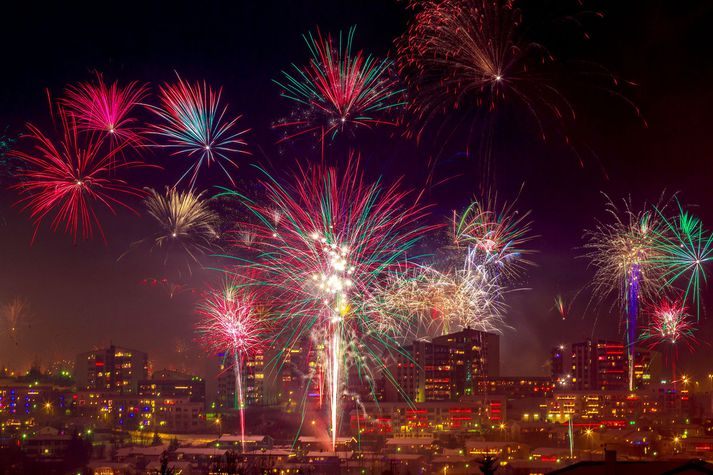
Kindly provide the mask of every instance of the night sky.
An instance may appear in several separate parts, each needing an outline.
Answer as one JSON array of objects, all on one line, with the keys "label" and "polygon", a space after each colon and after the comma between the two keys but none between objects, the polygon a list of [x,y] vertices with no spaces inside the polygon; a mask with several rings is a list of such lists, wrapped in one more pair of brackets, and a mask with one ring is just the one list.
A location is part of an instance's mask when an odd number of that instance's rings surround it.
[{"label": "night sky", "polygon": [[[662,191],[675,192],[711,227],[713,220],[713,117],[713,44],[710,40],[713,6],[710,2],[620,1],[591,2],[605,17],[584,19],[582,27],[563,28],[542,19],[529,32],[547,45],[564,66],[556,80],[577,112],[570,147],[555,135],[543,142],[536,124],[510,110],[499,127],[493,174],[485,184],[503,199],[512,199],[524,183],[518,207],[532,210],[536,254],[523,291],[510,295],[508,321],[515,330],[505,330],[502,341],[502,372],[507,375],[544,374],[550,346],[591,337],[617,337],[620,321],[603,308],[588,307],[590,293],[584,288],[592,274],[581,255],[582,230],[593,226],[595,217],[605,218],[603,191],[616,200],[630,194],[635,204],[656,199]],[[294,1],[245,2],[149,2],[145,4],[56,2],[51,6],[30,2],[13,2],[3,7],[0,38],[3,49],[0,79],[0,125],[17,134],[28,120],[42,127],[49,125],[46,90],[57,97],[68,83],[91,79],[92,70],[102,71],[108,80],[151,82],[152,86],[174,78],[174,70],[190,81],[203,79],[222,87],[230,111],[243,114],[242,124],[253,129],[247,138],[253,156],[243,160],[234,175],[246,185],[254,175],[248,164],[259,161],[277,173],[288,173],[297,162],[318,159],[318,151],[304,144],[275,146],[278,135],[269,127],[291,107],[272,80],[292,63],[304,64],[308,53],[300,35],[318,26],[327,33],[357,25],[355,47],[381,56],[394,53],[393,40],[405,30],[408,17],[404,2],[385,1]],[[5,178],[0,196],[0,304],[20,295],[30,303],[32,314],[15,343],[0,333],[0,363],[24,368],[33,360],[73,359],[77,353],[99,345],[115,344],[148,351],[155,368],[170,367],[199,371],[201,350],[194,341],[193,300],[188,292],[170,299],[165,292],[139,283],[144,279],[164,275],[159,257],[133,253],[117,260],[142,234],[142,219],[122,211],[117,217],[103,216],[108,245],[99,239],[73,244],[71,237],[43,228],[32,246],[33,225],[13,204],[18,195],[6,188],[13,180]],[[438,160],[433,175],[439,179],[450,178],[447,185],[427,188],[427,197],[437,217],[465,204],[484,184],[472,138],[462,133],[445,142],[440,136],[426,135],[420,144],[400,136],[397,130],[362,131],[350,142],[335,145],[326,153],[345,157],[348,147],[357,149],[369,176],[390,181],[402,175],[409,187],[424,188],[431,159]],[[713,293],[708,286],[703,297],[707,309],[697,338],[702,342],[693,358],[683,350],[679,363],[684,371],[704,370],[703,362],[713,356],[709,343],[713,334]],[[135,177],[140,184],[160,188],[174,182],[185,166],[155,152],[145,157],[168,168],[166,172],[144,171]],[[579,64],[601,64],[619,78],[634,83],[617,88],[626,100],[602,89]],[[560,293],[576,303],[564,322],[553,309],[553,298]],[[531,18],[545,18],[555,2],[528,2]],[[202,188],[225,184],[219,174],[201,177]],[[216,278],[213,270],[195,270],[194,283]],[[628,101],[641,108],[639,118]],[[178,357],[177,346],[187,349]]]}]

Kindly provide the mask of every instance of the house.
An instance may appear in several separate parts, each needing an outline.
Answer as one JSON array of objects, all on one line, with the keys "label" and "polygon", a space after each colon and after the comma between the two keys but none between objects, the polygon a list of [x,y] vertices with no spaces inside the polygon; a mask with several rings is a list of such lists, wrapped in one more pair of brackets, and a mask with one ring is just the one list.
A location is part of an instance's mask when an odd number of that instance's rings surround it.
[{"label": "house", "polygon": [[387,440],[385,450],[387,453],[396,454],[432,454],[434,449],[433,445],[436,440],[432,437],[395,437]]},{"label": "house", "polygon": [[679,460],[657,461],[617,461],[616,451],[606,449],[604,461],[582,461],[548,473],[551,475],[675,475],[690,475],[713,474],[713,465],[700,460],[693,460],[685,461]]},{"label": "house", "polygon": [[236,450],[241,449],[243,441],[245,444],[245,452],[261,449],[272,449],[275,440],[272,437],[264,435],[245,435],[245,436],[229,434],[224,434],[210,445],[217,447],[230,447]]}]

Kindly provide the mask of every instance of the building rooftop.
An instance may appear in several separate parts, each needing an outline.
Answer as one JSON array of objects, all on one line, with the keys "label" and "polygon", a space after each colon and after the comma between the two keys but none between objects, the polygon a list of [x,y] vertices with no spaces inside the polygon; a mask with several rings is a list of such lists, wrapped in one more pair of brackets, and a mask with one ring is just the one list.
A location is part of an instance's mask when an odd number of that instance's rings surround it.
[{"label": "building rooftop", "polygon": [[386,441],[386,446],[393,445],[430,445],[436,440],[432,437],[394,437]]},{"label": "building rooftop", "polygon": [[662,461],[637,461],[633,462],[625,461],[615,461],[582,461],[550,472],[550,475],[560,474],[565,475],[600,475],[604,473],[611,475],[678,475],[713,474],[713,465],[701,460],[694,460],[682,461],[678,460]]}]

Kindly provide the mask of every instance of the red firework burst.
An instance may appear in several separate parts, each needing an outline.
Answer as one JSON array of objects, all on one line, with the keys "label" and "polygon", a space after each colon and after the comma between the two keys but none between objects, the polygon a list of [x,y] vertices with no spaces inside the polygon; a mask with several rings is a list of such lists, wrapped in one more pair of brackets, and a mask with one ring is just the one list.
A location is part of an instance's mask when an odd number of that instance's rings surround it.
[{"label": "red firework burst", "polygon": [[[473,128],[478,121],[486,128],[491,121],[487,115],[499,109],[499,104],[510,102],[517,104],[534,119],[544,138],[543,114],[557,122],[566,116],[575,116],[571,106],[543,74],[542,65],[554,59],[541,44],[526,41],[523,36],[521,14],[511,0],[410,0],[410,7],[417,12],[406,33],[397,40],[399,69],[407,84],[411,96],[410,107],[416,118],[415,132],[419,136],[427,124],[437,117],[455,111],[474,115]],[[440,128],[451,130],[442,123]]]},{"label": "red firework burst", "polygon": [[116,160],[117,154],[123,150],[127,141],[107,150],[104,140],[95,133],[79,136],[74,116],[59,109],[61,139],[54,140],[34,126],[29,123],[26,138],[35,143],[31,151],[13,150],[10,154],[25,163],[18,173],[21,181],[12,187],[25,196],[17,202],[23,211],[28,211],[35,224],[34,241],[42,221],[51,216],[51,229],[55,231],[60,228],[72,235],[75,243],[80,232],[83,239],[91,238],[95,227],[106,240],[94,206],[100,204],[113,213],[120,207],[134,210],[119,197],[141,197],[145,194],[139,189],[116,177],[116,173],[123,170],[147,165],[140,161]]},{"label": "red firework burst", "polygon": [[108,134],[114,145],[126,141],[133,145],[141,144],[141,138],[139,130],[136,126],[136,119],[130,116],[133,110],[148,93],[148,87],[135,81],[129,83],[122,87],[116,81],[111,84],[105,83],[101,74],[96,73],[96,82],[84,82],[67,88],[65,95],[59,102],[75,119],[76,127],[82,131]]}]

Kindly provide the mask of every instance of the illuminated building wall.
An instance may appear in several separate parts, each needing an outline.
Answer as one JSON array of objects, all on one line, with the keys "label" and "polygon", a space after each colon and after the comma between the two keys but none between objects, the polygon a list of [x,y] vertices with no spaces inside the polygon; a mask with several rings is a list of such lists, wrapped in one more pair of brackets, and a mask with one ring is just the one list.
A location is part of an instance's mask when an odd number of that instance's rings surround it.
[{"label": "illuminated building wall", "polygon": [[75,381],[80,389],[103,391],[108,391],[133,394],[137,392],[138,382],[148,378],[148,357],[145,352],[112,346],[105,349],[95,350],[78,355],[75,366]]},{"label": "illuminated building wall", "polygon": [[434,338],[433,341],[418,340],[403,348],[403,354],[396,355],[395,362],[388,368],[397,383],[398,388],[386,380],[384,391],[384,399],[390,401],[409,400],[417,402],[442,401],[454,401],[477,396],[478,379],[499,374],[499,336],[469,329],[459,332]]},{"label": "illuminated building wall", "polygon": [[140,381],[138,385],[138,395],[146,397],[183,398],[187,399],[193,402],[205,403],[205,381],[200,377],[174,372],[165,371],[155,372],[152,379]]},{"label": "illuminated building wall", "polygon": [[443,432],[456,433],[466,433],[479,432],[483,424],[489,425],[503,423],[506,419],[506,404],[504,398],[493,397],[486,400],[462,403],[449,401],[418,403],[411,405],[400,402],[367,403],[361,408],[352,410],[350,416],[351,428],[354,434],[358,432],[365,434],[372,433],[391,434],[408,437],[425,436]]}]

